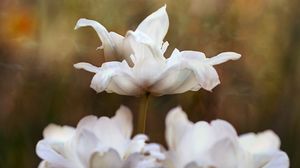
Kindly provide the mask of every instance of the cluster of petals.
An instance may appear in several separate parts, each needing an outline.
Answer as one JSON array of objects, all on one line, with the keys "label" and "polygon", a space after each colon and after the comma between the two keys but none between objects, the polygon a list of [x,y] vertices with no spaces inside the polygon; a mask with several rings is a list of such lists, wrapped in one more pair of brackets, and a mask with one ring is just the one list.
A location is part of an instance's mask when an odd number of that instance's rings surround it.
[{"label": "cluster of petals", "polygon": [[176,47],[167,59],[164,55],[169,43],[163,41],[169,26],[169,20],[165,5],[159,9],[144,19],[138,26],[135,31],[129,30],[124,37],[114,32],[110,32],[102,25],[96,21],[83,18],[78,20],[75,29],[82,27],[90,26],[95,29],[102,43],[99,49],[103,49],[105,58],[110,61],[104,63],[99,67],[83,62],[75,64],[74,68],[83,69],[95,73],[90,85],[95,91],[100,92],[105,91],[110,93],[113,92],[122,95],[127,95],[136,96],[148,93],[155,95],[176,94],[188,91],[197,91],[202,88],[210,91],[220,83],[218,74],[213,66],[231,60],[239,59],[241,55],[233,52],[223,52],[214,57],[208,58],[202,52],[186,50],[187,51],[179,51]]},{"label": "cluster of petals", "polygon": [[269,130],[257,134],[251,133],[238,136],[232,125],[225,121],[221,120],[215,120],[210,123],[203,121],[193,123],[188,120],[187,116],[179,106],[169,112],[166,118],[166,141],[168,146],[168,150],[164,149],[161,145],[154,143],[146,144],[147,136],[142,134],[137,135],[131,139],[132,127],[132,117],[130,111],[122,105],[113,118],[89,116],[83,118],[78,124],[76,128],[65,126],[59,126],[51,124],[44,129],[44,138],[38,142],[36,149],[38,156],[43,159],[40,165],[41,168],[143,168],[289,168],[289,159],[285,152],[280,150],[280,139],[273,131]]},{"label": "cluster of petals", "polygon": [[256,134],[254,133],[249,133],[238,136],[235,130],[231,124],[223,120],[215,120],[209,123],[201,121],[194,123],[188,120],[187,115],[183,112],[181,108],[176,108],[170,111],[166,119],[166,139],[169,149],[166,155],[165,166],[167,168],[289,168],[289,159],[285,152],[280,150],[280,139],[273,131],[269,130]]},{"label": "cluster of petals", "polygon": [[37,155],[44,160],[40,163],[39,168],[150,168],[159,167],[159,160],[164,159],[164,154],[160,152],[160,147],[156,144],[147,144],[148,137],[143,134],[139,134],[131,138],[132,130],[132,115],[128,108],[121,106],[114,117],[110,118],[106,117],[87,116],[80,120],[76,128],[68,126],[60,126],[52,124],[48,125],[44,130],[43,134],[44,138],[37,143],[36,150]]}]

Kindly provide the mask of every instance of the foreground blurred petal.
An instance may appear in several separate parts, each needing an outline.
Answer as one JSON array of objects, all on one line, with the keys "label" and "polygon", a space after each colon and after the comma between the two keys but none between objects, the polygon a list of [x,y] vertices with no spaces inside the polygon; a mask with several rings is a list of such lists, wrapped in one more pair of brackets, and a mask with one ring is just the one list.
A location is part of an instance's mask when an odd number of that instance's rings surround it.
[{"label": "foreground blurred petal", "polygon": [[201,166],[210,166],[211,162],[207,152],[213,148],[216,143],[224,140],[228,137],[233,136],[233,138],[237,136],[234,130],[231,125],[224,121],[218,120],[214,121],[210,124],[200,121],[194,124],[188,120],[187,115],[183,112],[181,108],[175,108],[168,113],[166,120],[166,138],[169,149],[167,161],[171,165],[173,164],[175,168],[180,168],[185,166],[194,161],[203,165]]},{"label": "foreground blurred petal", "polygon": [[76,129],[71,127],[65,126],[62,127],[54,124],[49,125],[44,131],[44,139],[39,141],[36,147],[36,152],[43,160],[40,164],[40,168],[86,168],[90,167],[117,168],[150,168],[159,167],[159,160],[164,159],[164,155],[157,144],[151,144],[151,146],[145,142],[149,139],[145,134],[140,134],[131,139],[132,131],[132,115],[129,109],[122,105],[117,111],[115,115],[111,118],[103,116],[99,118],[95,116],[87,116],[80,120]]},{"label": "foreground blurred petal", "polygon": [[39,141],[36,147],[36,152],[39,157],[50,163],[54,167],[58,167],[67,168],[72,167],[72,165],[69,161],[65,159],[63,155],[62,155],[58,152],[54,150],[52,146],[45,140],[40,140],[42,141]]},{"label": "foreground blurred petal", "polygon": [[281,151],[279,152],[275,152],[277,153],[273,154],[271,161],[264,165],[263,168],[288,168],[290,166],[289,159],[286,153]]},{"label": "foreground blurred petal", "polygon": [[125,106],[122,105],[117,111],[114,117],[112,117],[112,121],[118,126],[121,132],[124,136],[124,137],[129,139],[132,133],[133,129],[132,123],[133,121],[132,114],[130,110],[130,109]]},{"label": "foreground blurred petal", "polygon": [[186,113],[184,113],[180,107],[178,107],[173,109],[168,113],[168,114],[166,118],[166,140],[168,144],[169,148],[173,149],[177,149],[176,148],[180,141],[183,136],[186,132],[192,125],[192,124],[188,119]]},{"label": "foreground blurred petal", "polygon": [[94,153],[92,157],[91,156],[90,164],[90,168],[122,168],[122,163],[121,159],[119,155],[115,150],[111,149],[109,151],[103,154],[102,154],[98,152]]},{"label": "foreground blurred petal", "polygon": [[187,115],[179,108],[175,108],[168,113],[166,120],[166,138],[169,149],[166,155],[166,159],[163,164],[167,168],[204,168],[208,167],[225,168],[289,168],[289,160],[286,154],[279,149],[280,140],[276,134],[269,130],[257,134],[251,133],[243,135],[239,137],[238,136],[235,130],[230,123],[222,120],[213,120],[210,124],[204,121],[199,121],[195,123],[191,123],[187,118]]},{"label": "foreground blurred petal", "polygon": [[270,130],[268,130],[261,133],[257,134],[252,133],[244,134],[239,137],[239,142],[244,149],[252,153],[268,152],[271,151],[278,150],[280,146],[280,140],[278,136],[272,131]]}]

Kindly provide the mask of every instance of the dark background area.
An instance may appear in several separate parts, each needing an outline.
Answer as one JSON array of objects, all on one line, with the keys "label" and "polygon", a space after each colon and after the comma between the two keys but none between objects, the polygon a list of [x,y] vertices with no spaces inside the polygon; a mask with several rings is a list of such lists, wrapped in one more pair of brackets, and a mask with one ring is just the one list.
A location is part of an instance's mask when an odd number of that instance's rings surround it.
[{"label": "dark background area", "polygon": [[102,93],[97,94],[89,86],[93,74],[83,71],[75,70],[72,65],[83,60],[99,66],[104,62],[102,50],[94,50],[101,44],[93,29],[85,28],[74,31],[73,29],[78,19],[82,17],[99,21],[109,30],[117,32],[123,35],[130,29],[134,29],[144,18],[166,3],[170,21],[169,31],[165,39],[170,43],[166,56],[168,57],[175,47],[181,50],[198,50],[205,53],[210,57],[224,51],[234,51],[242,54],[242,58],[237,61],[231,61],[216,67],[222,83],[210,92],[203,90],[176,95],[171,95],[159,97],[151,97],[146,131],[153,141],[165,144],[164,137],[164,121],[166,113],[172,108],[180,105],[186,111],[192,121],[204,120],[208,121],[219,118],[229,121],[237,130],[241,134],[247,132],[257,132],[272,128],[280,137],[282,142],[281,148],[289,155],[291,162],[291,167],[300,167],[300,87],[300,68],[299,64],[300,48],[300,1],[294,0],[171,0],[164,1],[156,0],[61,0],[57,1],[43,0],[0,0],[0,163],[0,167],[36,167],[40,161],[35,152],[35,145],[42,137],[42,131],[50,123],[75,126],[82,117],[91,114],[112,116],[122,103],[131,108],[136,120],[141,98]]}]

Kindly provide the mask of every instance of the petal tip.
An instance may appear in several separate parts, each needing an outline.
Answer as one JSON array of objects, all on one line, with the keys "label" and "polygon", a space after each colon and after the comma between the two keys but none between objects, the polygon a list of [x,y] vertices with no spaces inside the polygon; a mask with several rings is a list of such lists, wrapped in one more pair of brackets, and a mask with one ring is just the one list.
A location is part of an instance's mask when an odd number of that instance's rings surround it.
[{"label": "petal tip", "polygon": [[240,59],[242,55],[238,53],[233,52],[233,53],[234,58],[232,59],[238,60],[236,59]]},{"label": "petal tip", "polygon": [[85,18],[80,18],[77,22],[74,28],[74,30],[76,30],[81,27],[87,26],[87,22],[89,22],[93,21]]},{"label": "petal tip", "polygon": [[77,69],[80,69],[80,64],[78,63],[74,64],[73,63],[73,67]]},{"label": "petal tip", "polygon": [[83,20],[87,20],[84,18],[80,18],[77,22],[74,28],[74,30],[76,30],[81,27],[81,24]]}]

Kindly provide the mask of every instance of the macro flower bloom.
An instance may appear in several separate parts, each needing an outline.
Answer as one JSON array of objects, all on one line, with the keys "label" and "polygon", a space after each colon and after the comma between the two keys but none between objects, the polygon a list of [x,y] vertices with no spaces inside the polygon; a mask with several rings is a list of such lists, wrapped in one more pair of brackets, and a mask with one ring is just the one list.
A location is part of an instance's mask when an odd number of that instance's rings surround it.
[{"label": "macro flower bloom", "polygon": [[104,63],[99,67],[83,62],[75,64],[74,68],[83,69],[95,73],[90,85],[95,91],[100,92],[105,91],[110,93],[113,92],[122,95],[131,95],[136,96],[148,93],[155,95],[176,94],[188,91],[197,91],[201,88],[211,90],[220,83],[218,75],[213,66],[223,63],[229,60],[234,60],[239,59],[242,55],[232,52],[223,52],[212,58],[207,58],[204,53],[196,51],[180,51],[175,48],[169,58],[165,58],[164,54],[169,44],[163,40],[168,30],[169,24],[169,19],[166,10],[165,5],[144,19],[138,26],[135,31],[128,31],[124,37],[114,32],[108,32],[105,27],[96,21],[85,19],[79,19],[74,29],[82,27],[90,26],[95,29],[103,44],[99,48],[104,50],[104,55],[107,60],[112,60],[115,55],[120,61],[109,61]]},{"label": "macro flower bloom", "polygon": [[122,105],[113,118],[104,117],[88,116],[81,119],[76,128],[68,126],[60,126],[51,124],[45,128],[43,133],[44,139],[39,141],[36,147],[36,151],[39,157],[43,159],[39,166],[41,168],[101,168],[105,167],[110,168],[148,168],[159,167],[158,159],[164,159],[164,154],[160,152],[160,146],[156,144],[146,144],[147,136],[143,134],[140,134],[130,139],[132,132],[132,116],[130,110],[123,106]]},{"label": "macro flower bloom", "polygon": [[221,120],[215,120],[210,123],[202,121],[195,123],[193,123],[187,119],[187,115],[183,112],[181,108],[176,108],[170,111],[166,119],[166,138],[169,149],[166,155],[166,159],[164,165],[168,168],[206,168],[210,167],[215,168],[289,168],[289,160],[287,154],[279,150],[280,144],[280,139],[273,131],[268,130],[258,134],[250,133],[238,136],[235,130],[228,122]]}]

